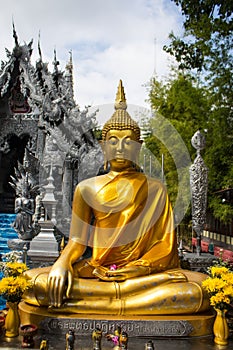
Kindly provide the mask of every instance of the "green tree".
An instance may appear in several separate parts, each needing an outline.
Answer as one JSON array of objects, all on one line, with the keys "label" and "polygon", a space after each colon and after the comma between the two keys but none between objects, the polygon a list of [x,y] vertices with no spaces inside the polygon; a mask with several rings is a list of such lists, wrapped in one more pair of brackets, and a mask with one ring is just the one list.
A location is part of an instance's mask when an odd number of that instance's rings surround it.
[{"label": "green tree", "polygon": [[222,204],[220,198],[216,197],[215,193],[219,190],[233,187],[233,115],[233,96],[232,92],[233,82],[233,59],[232,55],[233,49],[233,2],[230,0],[173,0],[176,5],[180,7],[184,18],[184,32],[181,38],[177,37],[174,33],[170,34],[171,43],[163,49],[175,57],[178,63],[178,68],[183,72],[188,71],[198,75],[201,82],[205,85],[209,95],[210,109],[208,115],[208,122],[206,126],[207,131],[207,145],[204,158],[209,170],[209,205],[216,217],[225,222],[231,221],[233,216],[233,210],[231,206],[226,204]]},{"label": "green tree", "polygon": [[[174,206],[177,196],[178,186],[180,186],[181,177],[177,171],[178,166],[180,172],[186,174],[186,183],[189,182],[187,169],[191,164],[191,159],[186,159],[186,153],[190,154],[193,161],[195,154],[195,150],[191,145],[191,139],[195,132],[199,129],[205,130],[208,124],[210,107],[208,92],[204,87],[199,87],[197,82],[194,78],[187,74],[182,74],[178,72],[174,76],[167,81],[163,82],[153,78],[150,83],[149,98],[152,108],[155,112],[155,116],[151,121],[151,129],[157,131],[157,135],[153,133],[145,139],[146,147],[159,158],[164,157],[164,171],[169,195]],[[176,130],[176,132],[169,132],[169,126],[165,121],[169,122]],[[162,115],[164,119],[158,118],[158,115]],[[180,139],[183,139],[184,145],[182,144]],[[187,147],[187,152],[182,149]]]},{"label": "green tree", "polygon": [[195,68],[199,70],[215,71],[216,67],[219,70],[227,70],[232,68],[232,55],[233,11],[233,2],[230,0],[172,0],[180,8],[184,17],[184,33],[182,38],[177,37],[174,33],[170,33],[171,44],[165,47],[165,50],[174,56],[179,64],[180,69],[186,68],[191,69]]}]

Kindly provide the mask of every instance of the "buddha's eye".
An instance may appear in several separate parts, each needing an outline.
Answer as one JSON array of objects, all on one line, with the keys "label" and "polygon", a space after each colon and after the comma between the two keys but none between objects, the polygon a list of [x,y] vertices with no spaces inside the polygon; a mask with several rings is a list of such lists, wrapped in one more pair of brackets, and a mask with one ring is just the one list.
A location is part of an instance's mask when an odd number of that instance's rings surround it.
[{"label": "buddha's eye", "polygon": [[110,145],[117,145],[118,140],[115,138],[110,138],[108,142]]},{"label": "buddha's eye", "polygon": [[132,140],[130,138],[126,138],[128,139],[125,139],[125,144],[127,145],[131,145],[132,144]]}]

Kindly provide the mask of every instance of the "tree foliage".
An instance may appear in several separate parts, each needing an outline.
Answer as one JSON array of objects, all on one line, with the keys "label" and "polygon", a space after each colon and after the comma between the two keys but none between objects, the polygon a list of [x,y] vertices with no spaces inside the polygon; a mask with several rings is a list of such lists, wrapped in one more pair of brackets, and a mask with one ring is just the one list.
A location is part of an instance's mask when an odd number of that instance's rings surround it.
[{"label": "tree foliage", "polygon": [[[177,196],[177,192],[180,185],[181,178],[176,170],[178,165],[179,171],[187,176],[187,169],[191,164],[191,159],[187,160],[186,154],[191,155],[192,161],[196,155],[195,150],[191,145],[191,139],[195,132],[199,129],[205,130],[208,124],[210,107],[208,93],[204,87],[199,87],[196,80],[188,74],[187,75],[177,72],[175,76],[164,82],[158,80],[153,78],[150,83],[149,99],[152,107],[155,112],[155,116],[151,121],[151,129],[157,130],[157,136],[153,133],[145,139],[146,147],[159,158],[164,157],[164,170],[166,182],[171,200],[174,206]],[[167,124],[157,116],[161,115],[175,128],[176,132],[169,133],[168,130]],[[181,143],[180,139],[185,143]]]},{"label": "tree foliage", "polygon": [[[171,0],[180,8],[184,18],[184,32],[182,37],[178,37],[173,33],[170,34],[170,45],[164,47],[164,50],[174,56],[178,63],[178,68],[183,75],[188,73],[198,78],[200,84],[205,87],[206,92],[204,96],[207,100],[207,105],[201,113],[205,113],[206,120],[202,120],[201,115],[196,114],[194,105],[190,105],[191,96],[186,96],[186,100],[181,106],[189,106],[194,114],[193,123],[189,124],[191,129],[198,122],[198,128],[202,128],[204,122],[207,133],[207,145],[205,151],[204,158],[209,170],[209,206],[212,210],[215,216],[225,222],[232,221],[232,208],[229,204],[223,204],[215,193],[220,190],[233,187],[233,97],[232,91],[233,83],[233,6],[232,0]],[[163,108],[165,112],[168,111],[175,116],[174,112],[177,111],[177,119],[173,121],[176,126],[180,123],[185,125],[184,119],[182,115],[182,108],[178,108],[176,104],[176,109],[174,110],[167,106]],[[155,98],[152,98],[152,103],[157,104],[155,99],[159,97],[158,93]],[[164,86],[159,94],[164,94]],[[187,128],[187,137],[191,136]],[[199,110],[199,104],[195,107]]]},{"label": "tree foliage", "polygon": [[174,56],[179,63],[179,68],[186,68],[191,69],[196,68],[199,70],[205,69],[209,70],[213,69],[217,62],[223,63],[223,61],[227,62],[232,69],[232,61],[231,52],[232,48],[233,16],[233,2],[229,0],[173,0],[176,5],[180,7],[183,15],[185,19],[183,24],[185,29],[183,38],[178,38],[172,32],[170,35],[171,42],[170,46],[166,46],[165,50]]}]

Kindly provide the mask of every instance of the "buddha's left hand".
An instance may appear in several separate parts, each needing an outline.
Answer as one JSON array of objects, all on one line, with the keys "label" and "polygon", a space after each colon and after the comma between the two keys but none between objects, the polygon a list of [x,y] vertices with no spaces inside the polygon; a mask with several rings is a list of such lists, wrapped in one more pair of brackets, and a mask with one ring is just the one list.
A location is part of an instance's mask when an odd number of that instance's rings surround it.
[{"label": "buddha's left hand", "polygon": [[114,270],[106,270],[103,275],[101,272],[100,274],[97,267],[94,271],[94,274],[100,278],[101,280],[108,281],[123,281],[132,278],[147,275],[150,273],[150,268],[145,266],[137,266],[133,265],[135,266],[128,266]]}]

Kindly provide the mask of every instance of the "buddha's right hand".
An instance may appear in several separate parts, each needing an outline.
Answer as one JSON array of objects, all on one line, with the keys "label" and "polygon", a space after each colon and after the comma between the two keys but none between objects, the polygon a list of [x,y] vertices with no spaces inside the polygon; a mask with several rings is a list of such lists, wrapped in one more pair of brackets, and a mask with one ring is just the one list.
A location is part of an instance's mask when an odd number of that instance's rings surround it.
[{"label": "buddha's right hand", "polygon": [[72,286],[73,274],[73,270],[71,264],[68,264],[58,260],[53,266],[50,271],[48,278],[48,286],[49,298],[50,306],[55,307],[59,307],[62,305],[65,292],[66,283],[68,283],[66,294],[68,297]]}]

